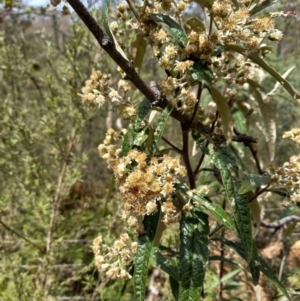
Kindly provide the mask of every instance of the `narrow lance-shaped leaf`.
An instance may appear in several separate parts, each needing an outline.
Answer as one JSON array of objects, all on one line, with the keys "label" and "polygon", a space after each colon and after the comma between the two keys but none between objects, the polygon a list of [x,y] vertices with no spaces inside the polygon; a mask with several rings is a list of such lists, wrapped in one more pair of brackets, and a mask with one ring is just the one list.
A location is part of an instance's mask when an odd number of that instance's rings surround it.
[{"label": "narrow lance-shaped leaf", "polygon": [[147,45],[147,41],[145,39],[143,34],[141,33],[139,33],[134,41],[131,46],[132,46],[132,56],[133,54],[134,67],[138,69],[140,71],[143,61]]},{"label": "narrow lance-shaped leaf", "polygon": [[222,207],[215,203],[209,201],[203,196],[194,193],[187,188],[183,183],[179,182],[177,183],[176,184],[176,188],[189,197],[200,204],[205,210],[209,212],[215,217],[217,221],[224,225],[227,228],[236,232],[237,230],[235,224],[233,220],[230,216]]},{"label": "narrow lance-shaped leaf", "polygon": [[102,10],[102,20],[104,29],[106,33],[110,38],[113,42],[118,52],[128,61],[128,59],[127,57],[121,48],[109,27],[108,14],[109,16],[108,12],[110,4],[110,0],[103,0],[102,7],[101,12]]},{"label": "narrow lance-shaped leaf", "polygon": [[[253,252],[253,256],[249,262],[249,266],[253,281],[254,284],[257,285],[259,281],[260,271],[260,266],[257,262],[257,258],[258,258],[256,247],[254,245]],[[222,237],[223,238],[213,238],[212,240],[221,242],[235,251],[241,257],[247,261],[248,260],[246,254],[245,250],[242,244],[238,242],[232,241],[230,241]]]},{"label": "narrow lance-shaped leaf", "polygon": [[266,0],[260,3],[258,2],[260,1],[256,1],[258,4],[253,7],[250,11],[250,15],[253,15],[260,11],[277,2],[279,0]]},{"label": "narrow lance-shaped leaf", "polygon": [[160,217],[160,206],[155,214],[149,215],[145,215],[143,223],[146,232],[138,237],[138,246],[135,260],[134,271],[134,283],[135,287],[136,301],[144,301],[145,299],[146,288],[147,282],[148,266],[150,258],[158,222]]},{"label": "narrow lance-shaped leaf", "polygon": [[228,106],[226,98],[221,94],[218,90],[211,86],[210,88],[209,86],[209,90],[213,98],[217,105],[218,111],[222,119],[222,124],[227,143],[231,141],[233,130],[233,122],[229,106]]},{"label": "narrow lance-shaped leaf", "polygon": [[169,275],[171,289],[175,300],[177,301],[179,297],[179,292],[178,273],[177,264],[175,260],[171,260],[162,255],[159,251],[156,254],[156,260],[157,266],[159,266],[163,271]]},{"label": "narrow lance-shaped leaf", "polygon": [[236,163],[235,159],[228,147],[224,148],[220,146],[216,152],[212,154],[212,160],[215,165],[219,169],[225,190],[229,201],[231,205],[238,231],[240,237],[246,252],[248,260],[251,260],[253,253],[252,226],[251,221],[250,210],[247,195],[238,195],[238,191],[240,184],[238,178],[238,167]]},{"label": "narrow lance-shaped leaf", "polygon": [[168,30],[176,42],[180,47],[184,48],[187,46],[188,42],[188,38],[184,30],[183,29],[177,22],[167,15],[161,14],[150,14],[149,16],[154,22],[158,23],[162,23],[166,25]]},{"label": "narrow lance-shaped leaf", "polygon": [[[273,89],[268,93],[267,94],[266,96],[271,96],[275,94],[276,94],[276,92],[280,86],[280,83],[277,81]],[[288,77],[292,72],[295,68],[295,66],[294,66],[290,68],[282,75],[282,78],[287,79]]]},{"label": "narrow lance-shaped leaf", "polygon": [[[270,74],[273,78],[277,80],[293,98],[294,102],[300,103],[300,95],[298,91],[285,79],[270,66],[261,58],[260,58],[258,54],[252,53],[248,54],[247,53],[247,57],[257,64]],[[230,44],[226,44],[226,48],[227,47],[239,53],[244,55],[245,53],[245,48],[241,46],[237,45]]]},{"label": "narrow lance-shaped leaf", "polygon": [[265,127],[266,135],[266,141],[268,142],[270,158],[270,161],[273,161],[275,155],[276,141],[277,136],[276,123],[276,104],[273,99],[272,101],[269,97],[266,102],[256,88],[252,87],[253,90],[255,94],[255,97],[259,105]]},{"label": "narrow lance-shaped leaf", "polygon": [[156,151],[157,145],[160,140],[164,130],[167,120],[171,113],[173,109],[173,106],[170,104],[168,104],[161,114],[156,130],[154,134],[154,135],[150,152],[151,155],[154,155],[155,151]]},{"label": "narrow lance-shaped leaf", "polygon": [[208,240],[209,233],[208,216],[197,208],[193,209],[195,210],[183,214],[180,224],[180,246],[179,285],[179,301],[196,301],[200,300],[206,268],[208,263],[209,251],[208,247],[209,239]]}]

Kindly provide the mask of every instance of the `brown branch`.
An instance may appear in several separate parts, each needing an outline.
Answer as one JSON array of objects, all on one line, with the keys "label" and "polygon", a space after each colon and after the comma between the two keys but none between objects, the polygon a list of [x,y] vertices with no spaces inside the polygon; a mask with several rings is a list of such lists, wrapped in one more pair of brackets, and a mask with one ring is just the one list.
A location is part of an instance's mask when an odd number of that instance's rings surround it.
[{"label": "brown branch", "polygon": [[258,141],[258,139],[254,137],[246,135],[247,134],[238,134],[240,135],[235,135],[232,137],[232,141],[238,142],[242,142],[247,144],[248,143],[257,143]]},{"label": "brown branch", "polygon": [[287,216],[283,218],[276,222],[270,223],[262,221],[261,220],[260,226],[267,228],[271,228],[277,230],[283,227],[285,227],[286,224],[292,222],[298,222],[300,221],[300,217],[298,216],[293,215],[291,216]]},{"label": "brown branch", "polygon": [[262,175],[263,173],[264,175],[264,172],[261,167],[260,164],[259,160],[257,156],[257,150],[254,149],[252,144],[250,143],[244,145],[248,146],[249,149],[252,154],[253,157],[255,161],[257,167],[258,173]]},{"label": "brown branch", "polygon": [[[165,97],[161,94],[157,88],[156,89],[149,86],[144,82],[135,70],[134,66],[121,55],[116,49],[113,42],[104,32],[104,31],[88,11],[85,7],[80,0],[69,0],[68,2],[78,15],[96,39],[101,47],[114,61],[124,71],[126,75],[126,79],[130,80],[137,89],[155,106],[159,107],[163,109],[169,104]],[[176,110],[172,110],[171,116],[180,122],[185,124],[189,122],[189,117]],[[194,122],[191,126],[191,128],[203,133],[209,133],[210,128],[206,126],[199,122]]]},{"label": "brown branch", "polygon": [[189,156],[189,133],[186,129],[185,131],[185,125],[183,124],[181,124],[182,130],[183,149],[182,150],[182,158],[184,162],[186,168],[190,186],[190,189],[194,189],[196,186],[194,173],[192,168]]},{"label": "brown branch", "polygon": [[153,92],[149,86],[143,81],[135,70],[134,66],[127,60],[117,51],[113,42],[104,32],[104,31],[99,25],[80,0],[68,0],[68,2],[78,15],[96,39],[99,44],[102,48],[122,69],[126,74],[126,76],[136,87],[151,103],[159,100],[160,96]]},{"label": "brown branch", "polygon": [[49,253],[51,248],[52,238],[52,234],[59,205],[61,191],[63,183],[64,176],[66,171],[67,165],[68,160],[76,137],[77,131],[78,130],[74,129],[71,135],[71,137],[69,145],[66,154],[58,179],[57,187],[55,195],[53,199],[53,203],[49,226],[47,234],[46,247],[46,253]]},{"label": "brown branch", "polygon": [[193,123],[199,106],[202,92],[203,88],[202,90],[202,84],[200,81],[197,93],[197,102],[194,108],[193,114],[190,121],[188,125],[188,129],[190,129],[190,128]]},{"label": "brown branch", "polygon": [[255,200],[258,196],[267,191],[268,191],[268,189],[271,185],[272,184],[268,184],[267,186],[257,192],[248,202],[250,203]]},{"label": "brown branch", "polygon": [[138,21],[140,22],[140,18],[138,13],[135,8],[134,5],[131,0],[126,0],[126,1],[128,4],[131,10]]}]

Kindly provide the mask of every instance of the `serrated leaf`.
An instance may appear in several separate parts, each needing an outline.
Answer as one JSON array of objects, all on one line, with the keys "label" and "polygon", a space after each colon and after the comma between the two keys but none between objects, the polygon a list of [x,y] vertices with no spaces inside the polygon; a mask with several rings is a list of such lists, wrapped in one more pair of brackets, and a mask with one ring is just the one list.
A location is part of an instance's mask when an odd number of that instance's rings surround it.
[{"label": "serrated leaf", "polygon": [[250,174],[246,176],[246,180],[242,182],[242,183],[239,189],[238,194],[245,194],[250,191],[252,191],[262,185],[266,185],[270,183],[271,181],[271,177],[268,175],[264,175]]},{"label": "serrated leaf", "polygon": [[195,17],[191,17],[186,23],[190,28],[196,32],[200,33],[205,31],[206,30],[206,26],[205,25],[199,18]]},{"label": "serrated leaf", "polygon": [[142,65],[143,61],[147,45],[147,41],[145,39],[143,34],[142,33],[138,33],[135,40],[134,41],[131,45],[133,54],[132,53],[134,65],[135,69],[136,67],[140,72]]},{"label": "serrated leaf", "polygon": [[131,150],[136,138],[139,134],[141,130],[141,123],[151,109],[151,103],[146,99],[144,99],[140,104],[138,110],[138,114],[135,119],[133,123],[129,126],[128,130],[125,135],[124,138],[122,146],[121,156],[123,156],[127,155],[130,150]]},{"label": "serrated leaf", "polygon": [[218,90],[211,86],[210,88],[209,86],[209,90],[214,100],[217,105],[218,111],[222,119],[222,123],[225,139],[226,137],[227,144],[231,142],[233,131],[233,122],[230,109],[229,107],[226,99]]},{"label": "serrated leaf", "polygon": [[194,2],[198,3],[200,6],[205,7],[210,9],[212,6],[215,0],[194,0]]},{"label": "serrated leaf", "polygon": [[192,212],[183,213],[180,224],[180,244],[179,277],[179,301],[195,301],[200,299],[206,268],[208,264],[209,251],[208,247],[209,239],[209,233],[208,216],[196,208]]},{"label": "serrated leaf", "polygon": [[255,94],[255,97],[259,105],[265,127],[266,135],[266,140],[268,143],[270,157],[270,161],[273,161],[275,155],[276,141],[277,136],[276,123],[276,103],[270,99],[268,101],[264,101],[261,94],[260,93],[256,88],[252,87],[253,90]]},{"label": "serrated leaf", "polygon": [[134,276],[135,296],[135,300],[140,301],[144,301],[145,299],[146,287],[147,283],[148,265],[149,263],[154,240],[157,226],[160,216],[160,206],[155,214],[150,215],[146,215],[143,221],[145,233],[138,237],[138,246],[134,266]]},{"label": "serrated leaf", "polygon": [[[294,101],[299,104],[300,102],[300,95],[298,91],[285,79],[270,66],[261,58],[260,58],[258,54],[252,53],[248,54],[247,52],[247,58],[251,59],[253,62],[257,64],[270,74],[273,78],[277,80],[293,98]],[[226,48],[227,47],[241,54],[245,55],[245,48],[242,48],[244,47],[238,45],[226,44]]]},{"label": "serrated leaf", "polygon": [[174,107],[170,104],[168,104],[166,108],[162,112],[158,122],[158,124],[155,131],[151,146],[150,153],[153,156],[157,148],[157,145],[160,140],[164,130],[166,122],[172,111]]},{"label": "serrated leaf", "polygon": [[239,195],[238,192],[240,184],[238,178],[238,167],[235,161],[234,157],[231,153],[228,147],[225,148],[221,147],[211,156],[213,162],[219,170],[220,172],[224,188],[228,199],[231,205],[235,221],[237,226],[238,232],[247,255],[247,259],[250,261],[253,255],[253,249],[252,228],[250,212],[249,204],[248,203],[248,199],[246,195]]},{"label": "serrated leaf", "polygon": [[110,4],[110,0],[103,0],[101,12],[102,12],[102,21],[104,29],[106,33],[110,38],[114,44],[116,48],[116,49],[128,62],[128,59],[126,55],[121,48],[111,30],[110,30],[108,18],[109,14],[108,12]]},{"label": "serrated leaf", "polygon": [[150,14],[149,16],[154,22],[158,23],[162,23],[166,25],[168,30],[176,42],[180,47],[184,48],[187,46],[188,42],[188,38],[184,30],[183,29],[177,22],[167,15],[161,14]]},{"label": "serrated leaf", "polygon": [[211,85],[213,78],[213,73],[211,69],[199,61],[200,62],[196,62],[191,68],[191,75],[193,79],[197,82],[202,82],[203,86],[203,87],[207,87]]},{"label": "serrated leaf", "polygon": [[233,220],[230,216],[222,207],[215,203],[208,201],[204,196],[198,195],[188,190],[188,189],[185,185],[180,182],[176,183],[176,188],[180,190],[183,193],[191,198],[195,201],[197,202],[215,217],[217,221],[224,225],[227,228],[236,232],[237,230],[235,224]]},{"label": "serrated leaf", "polygon": [[266,0],[261,3],[257,5],[256,5],[249,11],[250,15],[253,15],[262,10],[268,7],[269,6],[270,6],[277,2],[279,0]]}]

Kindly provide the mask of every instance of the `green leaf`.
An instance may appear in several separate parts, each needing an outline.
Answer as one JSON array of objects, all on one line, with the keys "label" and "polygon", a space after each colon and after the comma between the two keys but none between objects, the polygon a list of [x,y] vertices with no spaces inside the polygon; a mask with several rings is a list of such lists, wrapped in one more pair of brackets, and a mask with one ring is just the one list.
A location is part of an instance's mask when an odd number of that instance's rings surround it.
[{"label": "green leaf", "polygon": [[133,57],[134,67],[138,69],[140,71],[141,69],[145,53],[146,52],[147,42],[145,39],[143,34],[141,33],[139,33],[134,41],[131,46],[132,48],[132,52],[134,52]]},{"label": "green leaf", "polygon": [[192,137],[196,143],[199,148],[201,149],[202,153],[207,154],[209,154],[209,151],[207,147],[206,146],[206,142],[205,144],[206,139],[197,131],[192,131]]},{"label": "green leaf", "polygon": [[256,97],[255,97],[259,105],[265,127],[266,135],[266,140],[268,143],[270,159],[270,161],[273,161],[275,155],[276,141],[277,136],[276,125],[276,103],[270,99],[267,100],[269,101],[265,101],[260,93],[256,88],[252,87],[252,89],[254,92]]},{"label": "green leaf", "polygon": [[218,111],[222,119],[222,124],[224,132],[224,135],[226,139],[227,143],[230,143],[232,138],[233,130],[233,122],[230,109],[229,107],[226,99],[218,90],[211,86],[210,88],[209,86],[209,90],[213,98],[217,105]]},{"label": "green leaf", "polygon": [[194,0],[194,2],[198,3],[200,6],[205,7],[210,9],[212,6],[215,0]]},{"label": "green leaf", "polygon": [[180,225],[180,246],[179,285],[179,301],[196,301],[200,300],[206,268],[208,264],[209,251],[208,247],[209,239],[209,233],[208,216],[196,208],[192,212],[183,213]]},{"label": "green leaf", "polygon": [[[247,58],[251,59],[253,62],[257,64],[270,74],[273,78],[277,80],[293,98],[294,101],[299,104],[300,100],[300,95],[298,91],[285,79],[270,66],[261,58],[260,58],[258,54],[252,53],[248,54],[247,52]],[[230,44],[226,44],[226,48],[227,47],[241,54],[245,55],[245,50],[242,46]]]},{"label": "green leaf", "polygon": [[164,130],[166,122],[172,111],[174,107],[170,104],[168,104],[166,108],[163,111],[160,116],[156,130],[154,134],[150,151],[150,155],[154,155],[157,148],[157,145],[160,140]]},{"label": "green leaf", "polygon": [[291,301],[291,299],[285,287],[277,278],[271,269],[264,260],[260,257],[258,257],[258,264],[260,264],[260,270],[282,293]]},{"label": "green leaf", "polygon": [[[247,260],[246,258],[247,258],[245,250],[242,244],[238,242],[230,241],[222,237],[223,238],[218,237],[220,238],[212,238],[212,240],[220,242],[234,250],[240,257]],[[253,252],[253,256],[249,263],[249,266],[253,281],[254,284],[257,285],[259,280],[260,266],[257,262],[257,258],[258,258],[256,247],[254,245]]]},{"label": "green leaf", "polygon": [[130,150],[131,150],[133,145],[138,142],[141,137],[138,136],[141,135],[145,135],[145,132],[142,131],[142,134],[140,134],[141,127],[141,123],[151,109],[151,103],[146,99],[144,99],[140,104],[138,110],[138,114],[136,117],[134,123],[129,126],[128,130],[125,135],[122,147],[121,156],[123,156],[127,155]]},{"label": "green leaf", "polygon": [[115,45],[117,51],[128,61],[128,59],[127,57],[118,43],[116,39],[110,29],[108,20],[109,12],[108,14],[110,4],[110,0],[103,0],[101,12],[102,12],[102,22],[104,29],[106,33]]},{"label": "green leaf", "polygon": [[150,259],[154,239],[157,227],[158,222],[160,217],[160,208],[158,208],[157,212],[151,215],[145,215],[143,222],[146,233],[139,236],[138,239],[138,246],[135,260],[134,271],[134,276],[135,296],[137,301],[145,301],[146,286],[147,282],[148,266]]},{"label": "green leaf", "polygon": [[230,216],[222,207],[215,203],[208,201],[204,196],[198,195],[189,190],[185,185],[180,182],[176,182],[176,188],[178,189],[186,195],[187,195],[195,201],[197,202],[215,217],[217,221],[224,225],[227,228],[236,232],[237,230],[235,224],[233,220]]},{"label": "green leaf", "polygon": [[205,65],[199,61],[195,63],[194,64],[191,68],[191,74],[193,79],[197,82],[202,82],[203,86],[206,87],[210,86],[212,82],[213,78],[213,74],[212,70]]},{"label": "green leaf", "polygon": [[250,174],[246,176],[246,180],[242,182],[242,183],[239,189],[238,194],[245,194],[250,191],[252,191],[262,185],[266,185],[270,183],[271,181],[271,177],[268,175],[264,175]]},{"label": "green leaf", "polygon": [[244,115],[240,110],[236,110],[233,114],[233,119],[235,123],[236,129],[237,129],[239,133],[244,134],[247,132],[247,128],[246,119]]},{"label": "green leaf", "polygon": [[176,42],[180,47],[184,48],[187,46],[188,42],[188,38],[185,32],[181,26],[175,21],[170,17],[168,15],[160,14],[150,14],[149,16],[154,22],[158,23],[162,23],[166,25],[168,30]]},{"label": "green leaf", "polygon": [[225,282],[229,280],[242,271],[241,270],[240,268],[237,269],[232,271],[223,276],[220,280],[220,282]]},{"label": "green leaf", "polygon": [[205,25],[199,18],[195,17],[191,17],[186,23],[191,29],[192,30],[193,30],[199,33],[204,32],[206,30],[206,26]]},{"label": "green leaf", "polygon": [[157,252],[156,255],[156,260],[157,266],[159,266],[163,271],[169,275],[170,283],[173,295],[176,301],[177,299],[178,301],[179,293],[179,287],[178,278],[179,280],[178,274],[177,265],[175,261],[169,259],[164,256],[159,252]]},{"label": "green leaf", "polygon": [[256,5],[249,11],[250,15],[253,15],[260,11],[277,2],[279,0],[266,0],[261,3],[257,5]]},{"label": "green leaf", "polygon": [[262,90],[262,91],[266,91],[265,88],[255,81],[251,79],[247,79],[247,83],[252,86],[256,88],[258,88]]},{"label": "green leaf", "polygon": [[226,194],[231,205],[240,238],[245,249],[247,255],[247,259],[250,261],[253,255],[253,249],[252,228],[250,212],[249,204],[248,203],[248,199],[246,195],[239,195],[238,192],[240,184],[238,178],[238,167],[233,156],[228,147],[224,148],[220,147],[216,152],[212,154],[212,161],[220,171],[221,176],[226,193]]}]

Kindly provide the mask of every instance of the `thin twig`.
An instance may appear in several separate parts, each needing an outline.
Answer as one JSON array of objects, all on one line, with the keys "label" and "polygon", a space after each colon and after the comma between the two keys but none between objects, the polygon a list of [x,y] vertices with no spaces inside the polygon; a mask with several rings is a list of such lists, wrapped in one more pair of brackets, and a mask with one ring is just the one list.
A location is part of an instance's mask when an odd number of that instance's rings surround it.
[{"label": "thin twig", "polygon": [[293,215],[291,216],[287,216],[283,218],[276,222],[270,223],[263,221],[261,221],[260,226],[267,228],[271,228],[277,230],[283,227],[288,223],[293,222],[300,222],[300,217],[298,216]]},{"label": "thin twig", "polygon": [[264,172],[261,167],[260,164],[260,163],[257,156],[257,150],[254,149],[252,144],[250,143],[246,144],[246,147],[247,145],[249,149],[252,154],[253,157],[255,161],[257,167],[258,173],[262,175],[263,173],[264,175]]},{"label": "thin twig", "polygon": [[183,143],[182,156],[186,168],[190,186],[190,189],[194,189],[196,186],[194,173],[190,162],[189,153],[189,130],[188,132],[185,128],[185,125],[181,124],[182,132],[182,139]]},{"label": "thin twig", "polygon": [[258,196],[267,191],[270,186],[272,185],[270,184],[267,185],[267,186],[257,192],[248,202],[250,203],[255,200]]},{"label": "thin twig", "polygon": [[21,238],[25,241],[27,242],[38,249],[39,250],[43,252],[44,252],[44,250],[33,242],[27,238],[10,227],[5,223],[4,222],[0,220],[0,224],[7,230],[12,233]]},{"label": "thin twig", "polygon": [[[180,154],[182,154],[182,150],[181,150],[177,147],[171,142],[166,138],[163,136],[160,138],[166,143],[175,151]],[[143,122],[145,122],[150,129],[155,130],[153,126],[146,120],[144,118]]]},{"label": "thin twig", "polygon": [[[205,153],[203,152],[197,165],[194,171],[194,175],[198,175],[197,174],[199,171],[204,159],[205,155]],[[214,130],[216,123],[219,117],[219,113],[217,110],[215,120],[213,122],[210,129],[210,134],[212,134]],[[207,140],[205,146],[205,148],[207,148],[210,142],[208,141],[210,140]]]},{"label": "thin twig", "polygon": [[67,150],[65,158],[63,162],[62,166],[58,179],[57,187],[55,195],[53,199],[53,203],[49,226],[47,234],[46,249],[46,253],[49,253],[51,248],[52,238],[52,234],[59,205],[60,200],[60,196],[64,177],[68,163],[68,158],[69,160],[70,153],[73,147],[74,142],[76,138],[77,130],[73,129],[71,136],[70,142]]},{"label": "thin twig", "polygon": [[140,24],[140,18],[138,13],[135,8],[133,2],[132,4],[131,0],[126,0],[126,1],[128,4],[131,10],[138,21]]},{"label": "thin twig", "polygon": [[202,92],[203,88],[202,90],[202,84],[200,81],[197,93],[197,102],[194,108],[193,114],[190,121],[188,125],[188,129],[190,129],[190,128],[193,123],[199,106]]}]

